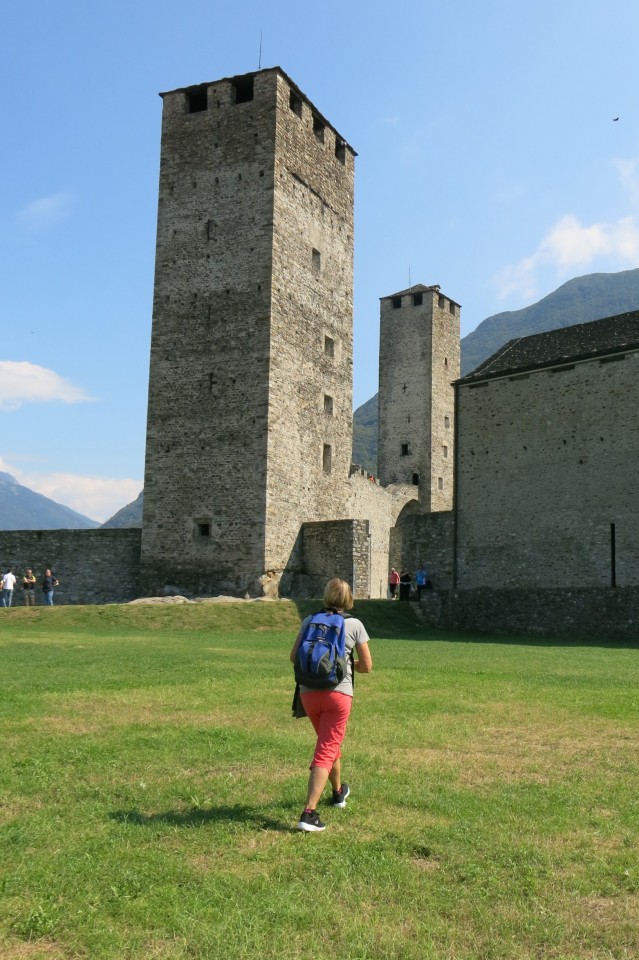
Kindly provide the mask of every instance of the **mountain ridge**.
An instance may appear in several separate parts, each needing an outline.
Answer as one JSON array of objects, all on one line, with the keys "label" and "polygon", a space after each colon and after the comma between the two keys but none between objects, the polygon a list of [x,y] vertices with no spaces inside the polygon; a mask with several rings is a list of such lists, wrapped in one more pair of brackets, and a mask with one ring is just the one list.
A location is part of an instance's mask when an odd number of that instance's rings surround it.
[{"label": "mountain ridge", "polygon": [[86,529],[100,527],[99,523],[22,485],[10,473],[0,472],[0,530]]}]

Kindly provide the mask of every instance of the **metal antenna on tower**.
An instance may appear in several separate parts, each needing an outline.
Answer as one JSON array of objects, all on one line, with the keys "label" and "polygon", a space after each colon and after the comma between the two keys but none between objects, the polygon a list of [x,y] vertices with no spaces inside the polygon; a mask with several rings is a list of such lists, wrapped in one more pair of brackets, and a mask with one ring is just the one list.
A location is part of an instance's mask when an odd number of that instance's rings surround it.
[{"label": "metal antenna on tower", "polygon": [[410,290],[411,288],[411,270],[410,265],[409,263],[408,270],[409,288]]},{"label": "metal antenna on tower", "polygon": [[258,64],[258,70],[262,69],[261,68],[261,64],[262,42],[262,31],[260,31],[259,55]]}]

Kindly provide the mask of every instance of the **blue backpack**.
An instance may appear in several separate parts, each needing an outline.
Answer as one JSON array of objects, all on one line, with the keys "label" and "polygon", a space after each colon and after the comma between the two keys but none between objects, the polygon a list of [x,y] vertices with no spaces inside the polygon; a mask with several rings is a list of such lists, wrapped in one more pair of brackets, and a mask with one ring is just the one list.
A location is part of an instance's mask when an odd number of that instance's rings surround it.
[{"label": "blue backpack", "polygon": [[344,617],[340,613],[323,611],[312,616],[305,629],[298,648],[294,665],[296,683],[314,689],[331,689],[341,682],[347,674],[345,623]]}]

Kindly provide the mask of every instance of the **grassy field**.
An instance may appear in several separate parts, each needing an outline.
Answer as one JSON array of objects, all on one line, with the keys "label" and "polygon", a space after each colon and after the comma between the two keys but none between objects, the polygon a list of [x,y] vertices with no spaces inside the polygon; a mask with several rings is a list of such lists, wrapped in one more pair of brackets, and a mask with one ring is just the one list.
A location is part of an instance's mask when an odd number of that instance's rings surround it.
[{"label": "grassy field", "polygon": [[344,774],[353,789],[346,810],[321,809],[328,828],[323,834],[301,834],[294,828],[303,802],[313,739],[309,721],[290,719],[292,681],[288,653],[303,608],[284,603],[195,606],[60,608],[0,612],[0,733],[0,957],[4,960],[41,960],[155,958],[162,960],[343,960],[635,959],[639,953],[639,647],[484,638],[427,632],[415,624],[409,604],[361,603],[355,611],[371,629],[374,673],[360,678],[344,754]]}]

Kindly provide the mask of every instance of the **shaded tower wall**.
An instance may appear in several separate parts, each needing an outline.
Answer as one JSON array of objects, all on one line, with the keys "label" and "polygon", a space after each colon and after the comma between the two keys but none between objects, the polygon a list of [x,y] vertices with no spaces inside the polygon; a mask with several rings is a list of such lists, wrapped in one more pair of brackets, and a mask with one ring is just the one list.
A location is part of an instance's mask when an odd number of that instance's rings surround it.
[{"label": "shaded tower wall", "polygon": [[[344,163],[335,154],[336,134],[279,68],[164,93],[155,283],[149,390],[141,587],[151,594],[168,582],[200,594],[220,590],[262,592],[264,572],[273,569],[276,583],[290,556],[303,520],[318,519],[334,497],[340,459],[334,447],[350,448],[351,415],[352,245],[353,152],[344,147]],[[331,332],[338,361],[324,359],[324,341]],[[324,408],[325,381],[330,380],[334,401],[331,415]],[[343,302],[338,310],[328,309],[336,293]],[[326,228],[332,210],[340,226]],[[326,129],[320,151],[319,123]],[[332,463],[324,447],[333,446]],[[334,249],[330,236],[340,236]]]},{"label": "shaded tower wall", "polygon": [[267,487],[266,492],[266,569],[281,570],[287,563],[301,523],[344,517],[349,497],[348,480],[352,447],[352,362],[354,153],[307,99],[301,98],[282,75],[277,75],[277,99],[273,241],[273,262]]},{"label": "shaded tower wall", "polygon": [[379,435],[378,468],[381,483],[419,484],[419,502],[428,512],[452,509],[454,467],[454,390],[451,384],[460,374],[460,306],[439,292],[439,288],[419,285],[410,290],[381,299],[379,379]]}]

